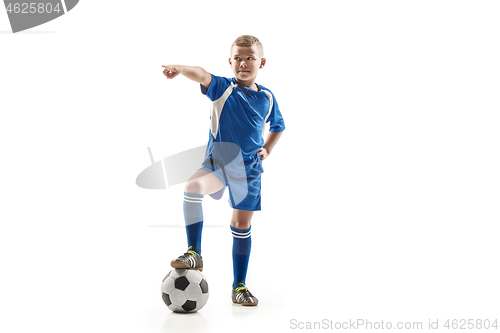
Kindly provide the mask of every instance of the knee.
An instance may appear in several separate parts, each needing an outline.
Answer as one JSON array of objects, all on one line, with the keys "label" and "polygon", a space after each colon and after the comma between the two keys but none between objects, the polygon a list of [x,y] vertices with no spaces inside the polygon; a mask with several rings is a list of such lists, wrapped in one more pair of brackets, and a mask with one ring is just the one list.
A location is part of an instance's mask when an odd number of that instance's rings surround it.
[{"label": "knee", "polygon": [[248,229],[249,229],[251,225],[251,221],[250,220],[238,219],[232,219],[231,222],[231,226],[237,229],[243,230]]},{"label": "knee", "polygon": [[200,179],[196,178],[197,179],[192,179],[186,182],[185,184],[184,191],[190,193],[196,193],[203,194],[203,183]]}]

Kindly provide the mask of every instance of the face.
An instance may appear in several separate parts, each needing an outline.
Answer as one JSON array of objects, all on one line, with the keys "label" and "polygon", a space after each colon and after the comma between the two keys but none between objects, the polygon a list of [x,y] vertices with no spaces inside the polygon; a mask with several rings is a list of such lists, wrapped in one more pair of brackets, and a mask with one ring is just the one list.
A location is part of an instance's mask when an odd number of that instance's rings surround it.
[{"label": "face", "polygon": [[229,59],[229,61],[237,82],[241,83],[245,85],[249,85],[253,84],[257,75],[259,69],[264,67],[266,60],[265,58],[261,58],[260,53],[256,45],[248,46],[240,46],[234,45],[231,51],[231,56]]}]

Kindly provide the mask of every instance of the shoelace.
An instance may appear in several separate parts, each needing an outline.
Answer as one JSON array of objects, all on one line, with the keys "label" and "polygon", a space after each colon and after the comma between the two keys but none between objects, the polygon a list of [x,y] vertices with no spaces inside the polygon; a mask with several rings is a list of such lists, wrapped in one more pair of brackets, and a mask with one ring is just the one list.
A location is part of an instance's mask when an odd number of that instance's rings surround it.
[{"label": "shoelace", "polygon": [[247,287],[238,287],[237,289],[236,287],[236,292],[240,292],[242,293],[247,297],[249,297],[254,298],[253,294],[249,291]]},{"label": "shoelace", "polygon": [[197,252],[193,251],[188,251],[186,252],[177,259],[186,259],[193,255],[197,254]]}]

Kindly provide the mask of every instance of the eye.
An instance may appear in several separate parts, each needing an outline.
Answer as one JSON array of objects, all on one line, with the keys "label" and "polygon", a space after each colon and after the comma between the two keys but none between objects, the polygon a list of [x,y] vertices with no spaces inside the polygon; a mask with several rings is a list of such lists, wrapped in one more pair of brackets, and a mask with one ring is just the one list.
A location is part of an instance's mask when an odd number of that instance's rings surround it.
[{"label": "eye", "polygon": [[254,58],[252,57],[248,57],[248,60],[254,60]]},{"label": "eye", "polygon": [[239,57],[235,57],[234,60],[239,61],[241,59]]}]

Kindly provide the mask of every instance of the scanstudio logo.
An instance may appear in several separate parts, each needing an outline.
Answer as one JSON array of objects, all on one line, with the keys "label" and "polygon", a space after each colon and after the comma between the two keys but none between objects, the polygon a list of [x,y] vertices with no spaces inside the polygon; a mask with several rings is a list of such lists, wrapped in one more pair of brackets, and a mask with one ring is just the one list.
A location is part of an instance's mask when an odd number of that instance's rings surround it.
[{"label": "scanstudio logo", "polygon": [[45,23],[64,15],[76,6],[79,0],[48,0],[42,1],[4,0],[4,2],[6,9],[13,33],[29,29]]}]

